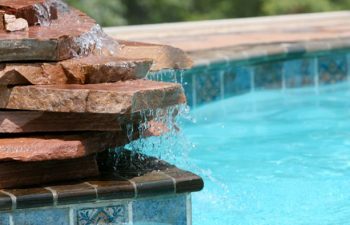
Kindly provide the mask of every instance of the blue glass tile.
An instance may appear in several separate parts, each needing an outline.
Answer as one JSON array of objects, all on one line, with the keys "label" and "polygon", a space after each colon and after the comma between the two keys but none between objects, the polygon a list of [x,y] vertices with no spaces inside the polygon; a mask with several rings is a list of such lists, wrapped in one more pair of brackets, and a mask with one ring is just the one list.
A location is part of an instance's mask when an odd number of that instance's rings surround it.
[{"label": "blue glass tile", "polygon": [[183,225],[187,225],[186,196],[176,196],[160,199],[150,199],[138,200],[133,203],[133,217],[134,225],[155,224],[160,224]]},{"label": "blue glass tile", "polygon": [[76,211],[76,224],[79,225],[98,225],[103,224],[110,225],[108,224],[119,225],[123,225],[129,222],[128,219],[128,209],[127,205],[123,204],[119,204],[121,205],[108,206],[91,208],[86,208],[80,209]]},{"label": "blue glass tile", "polygon": [[314,60],[310,59],[301,59],[299,60],[293,60],[285,61],[283,66],[283,70],[285,87],[288,88],[292,88],[306,86],[310,86],[314,84]]},{"label": "blue glass tile", "polygon": [[277,89],[282,87],[282,73],[283,63],[281,62],[267,62],[269,63],[259,64],[255,66],[254,67],[254,83],[255,89]]},{"label": "blue glass tile", "polygon": [[330,55],[319,57],[318,61],[319,65],[319,83],[322,84],[331,84],[343,81],[347,79],[347,64],[346,55],[344,54],[330,54]]},{"label": "blue glass tile", "polygon": [[251,88],[251,72],[249,68],[247,67],[234,67],[226,72],[225,71],[224,78],[224,92],[225,98],[227,97],[231,97],[237,95],[245,93],[250,92]]},{"label": "blue glass tile", "polygon": [[209,103],[217,100],[221,98],[221,74],[225,71],[223,70],[219,70],[215,71],[207,71],[201,74],[196,74],[195,77],[195,85],[196,97],[195,102],[196,100],[196,105],[201,105],[205,103]]},{"label": "blue glass tile", "polygon": [[54,209],[47,209],[27,210],[15,211],[13,214],[13,218],[14,224],[27,225],[44,225],[48,224],[53,225],[68,225],[70,224],[69,219],[69,210],[68,208],[62,209],[56,208],[52,208]]},{"label": "blue glass tile", "polygon": [[0,213],[0,225],[10,225],[9,216],[7,213]]}]

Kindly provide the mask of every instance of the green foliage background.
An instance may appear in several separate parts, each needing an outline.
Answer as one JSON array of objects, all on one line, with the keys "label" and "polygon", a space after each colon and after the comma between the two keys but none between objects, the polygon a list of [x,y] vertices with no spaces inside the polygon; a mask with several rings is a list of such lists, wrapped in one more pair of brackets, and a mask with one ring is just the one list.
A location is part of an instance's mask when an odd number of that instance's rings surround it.
[{"label": "green foliage background", "polygon": [[65,0],[70,4],[80,9],[96,19],[102,26],[112,26],[132,24],[143,24],[180,21],[199,20],[229,18],[248,17],[268,15],[299,13],[328,11],[339,10],[346,10],[350,9],[350,0]]}]

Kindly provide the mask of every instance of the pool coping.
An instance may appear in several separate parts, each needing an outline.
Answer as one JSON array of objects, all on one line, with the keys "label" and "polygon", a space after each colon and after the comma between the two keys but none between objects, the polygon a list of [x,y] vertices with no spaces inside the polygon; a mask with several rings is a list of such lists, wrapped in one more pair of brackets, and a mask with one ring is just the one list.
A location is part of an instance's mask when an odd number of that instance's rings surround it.
[{"label": "pool coping", "polygon": [[340,11],[338,12],[315,13],[305,14],[261,17],[252,18],[232,19],[192,22],[167,23],[163,24],[145,25],[103,28],[107,33],[117,39],[127,39],[131,41],[137,41],[158,44],[165,44],[180,48],[189,54],[194,59],[194,67],[205,67],[211,64],[231,62],[238,62],[254,60],[258,62],[268,60],[283,59],[303,55],[322,54],[322,52],[350,49],[350,11]]},{"label": "pool coping", "polygon": [[[166,195],[179,194],[200,191],[204,186],[202,178],[190,172],[178,168],[164,161],[151,157],[143,156],[146,161],[148,168],[137,169],[121,168],[116,172],[107,172],[98,177],[71,182],[67,182],[37,187],[31,187],[19,189],[6,189],[0,190],[0,211],[12,211],[22,209],[49,207],[58,207],[68,205],[86,203],[94,203],[104,201],[128,199],[135,199],[149,197],[156,197]],[[129,150],[126,154],[132,154]]]}]

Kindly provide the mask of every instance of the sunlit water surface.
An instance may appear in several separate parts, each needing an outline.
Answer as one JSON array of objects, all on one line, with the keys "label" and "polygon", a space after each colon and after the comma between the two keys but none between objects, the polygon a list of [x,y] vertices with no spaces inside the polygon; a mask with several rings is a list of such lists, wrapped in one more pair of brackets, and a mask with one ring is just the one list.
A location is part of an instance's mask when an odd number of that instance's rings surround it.
[{"label": "sunlit water surface", "polygon": [[194,171],[205,179],[205,189],[201,192],[193,194],[193,225],[329,225],[343,225],[350,224],[350,95],[349,83],[339,85],[323,87],[315,91],[315,88],[283,91],[258,91],[200,107],[192,111],[195,123],[188,122],[182,126],[184,134],[193,145],[188,157],[184,162],[175,162],[183,168]]}]

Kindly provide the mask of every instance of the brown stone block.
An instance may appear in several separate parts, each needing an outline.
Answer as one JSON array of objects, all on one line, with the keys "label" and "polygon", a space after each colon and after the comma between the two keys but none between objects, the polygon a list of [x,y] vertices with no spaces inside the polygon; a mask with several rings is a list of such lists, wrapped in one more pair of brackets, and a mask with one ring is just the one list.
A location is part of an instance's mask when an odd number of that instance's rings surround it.
[{"label": "brown stone block", "polygon": [[0,162],[0,188],[17,188],[25,186],[38,185],[54,182],[62,181],[79,179],[89,177],[97,176],[99,173],[97,164],[95,156],[89,156],[89,157],[67,160],[44,161],[42,162],[20,162],[16,161]]},{"label": "brown stone block", "polygon": [[18,137],[8,137],[0,138],[0,161],[8,160],[25,161],[37,161],[60,160],[71,159],[83,157],[106,150],[109,148],[113,148],[125,145],[127,142],[127,137],[121,132],[104,132],[98,133],[94,133],[72,134],[71,135],[63,134],[38,136]]},{"label": "brown stone block", "polygon": [[0,85],[14,85],[33,84],[37,85],[58,84],[80,84],[105,83],[144,78],[148,72],[152,64],[152,60],[146,60],[140,59],[130,60],[112,56],[99,56],[89,55],[91,56],[71,59],[55,63],[6,63],[0,64]]},{"label": "brown stone block", "polygon": [[80,131],[122,131],[121,124],[124,123],[123,119],[121,115],[113,114],[72,113],[38,112],[40,111],[0,111],[0,133],[26,133],[49,132],[57,132]]},{"label": "brown stone block", "polygon": [[150,70],[154,71],[158,71],[164,69],[188,69],[192,67],[193,61],[189,58],[185,52],[180,49],[176,48],[166,45],[162,45],[150,44],[138,42],[131,42],[119,40],[118,42],[121,46],[121,50],[119,54],[120,57],[124,57],[130,59],[147,58],[152,59],[154,63]]},{"label": "brown stone block", "polygon": [[57,19],[57,9],[55,4],[50,1],[46,0],[1,0],[0,5],[0,10],[4,11],[8,14],[14,15],[18,18],[22,18],[28,21],[30,26],[36,25],[41,23],[40,19],[44,16],[42,15],[47,14],[47,22],[50,22],[52,20]]},{"label": "brown stone block", "polygon": [[45,85],[17,86],[12,88],[8,87],[0,87],[0,108],[7,109],[34,110],[40,111],[59,112],[99,113],[124,114],[129,114],[141,111],[147,109],[157,109],[184,103],[186,102],[186,98],[184,94],[182,86],[179,84],[158,82],[146,80],[136,80],[106,84],[69,85]]}]

